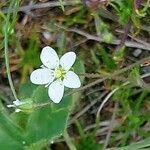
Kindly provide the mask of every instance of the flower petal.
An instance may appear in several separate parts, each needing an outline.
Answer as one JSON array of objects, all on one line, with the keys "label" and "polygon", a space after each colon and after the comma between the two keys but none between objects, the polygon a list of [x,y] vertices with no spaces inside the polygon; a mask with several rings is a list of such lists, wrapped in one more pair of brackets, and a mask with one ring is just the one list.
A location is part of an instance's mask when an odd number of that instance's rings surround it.
[{"label": "flower petal", "polygon": [[65,54],[61,57],[60,61],[60,65],[64,68],[62,69],[66,69],[64,70],[67,71],[71,68],[74,63],[76,58],[76,54],[73,52],[69,52]]},{"label": "flower petal", "polygon": [[48,92],[49,96],[54,103],[59,103],[61,100],[63,96],[64,92],[64,86],[62,81],[58,80],[54,81],[49,87]]},{"label": "flower petal", "polygon": [[30,79],[32,83],[37,84],[46,84],[50,83],[54,80],[54,76],[52,70],[44,68],[45,69],[41,68],[43,69],[37,69],[32,72],[30,76]]},{"label": "flower petal", "polygon": [[57,67],[58,65],[59,67],[59,58],[55,50],[48,46],[47,46],[43,48],[41,53],[40,58],[43,64],[48,68],[53,69]]},{"label": "flower petal", "polygon": [[79,78],[77,74],[76,74],[72,71],[68,71],[65,77],[64,78],[63,82],[66,87],[71,88],[79,88],[81,85],[80,79]]},{"label": "flower petal", "polygon": [[20,109],[16,109],[15,112],[17,113],[23,111]]},{"label": "flower petal", "polygon": [[17,99],[18,100],[13,101],[13,104],[17,106],[18,106],[24,103],[22,102],[21,101]]}]

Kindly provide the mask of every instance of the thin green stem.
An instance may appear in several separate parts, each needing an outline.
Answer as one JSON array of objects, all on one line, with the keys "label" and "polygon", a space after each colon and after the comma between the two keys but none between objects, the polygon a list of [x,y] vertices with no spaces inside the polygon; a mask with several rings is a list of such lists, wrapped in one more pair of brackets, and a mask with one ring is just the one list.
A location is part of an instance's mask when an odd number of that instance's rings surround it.
[{"label": "thin green stem", "polygon": [[68,134],[66,130],[63,135],[67,145],[68,145],[69,149],[72,150],[77,150],[75,146],[72,142],[71,139]]},{"label": "thin green stem", "polygon": [[[6,70],[9,83],[11,90],[15,99],[17,100],[17,96],[14,86],[11,75],[10,71],[9,58],[8,42],[9,32],[10,28],[9,30],[10,26],[9,25],[10,16],[10,13],[8,13],[6,18],[6,22],[4,32],[4,46],[5,56]],[[11,2],[10,6],[10,8],[12,4]]]},{"label": "thin green stem", "polygon": [[17,100],[17,96],[13,83],[10,71],[9,61],[9,57],[8,54],[9,56],[8,49],[8,37],[6,31],[5,32],[4,36],[5,36],[4,40],[5,50],[4,48],[5,52],[5,56],[6,70],[9,83],[11,90],[15,99]]}]

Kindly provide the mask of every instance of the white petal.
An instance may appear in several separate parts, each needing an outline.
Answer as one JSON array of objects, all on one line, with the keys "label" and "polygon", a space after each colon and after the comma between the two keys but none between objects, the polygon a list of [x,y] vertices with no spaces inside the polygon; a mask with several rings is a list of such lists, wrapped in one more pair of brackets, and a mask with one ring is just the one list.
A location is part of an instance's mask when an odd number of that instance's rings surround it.
[{"label": "white petal", "polygon": [[77,75],[72,71],[68,71],[64,78],[63,82],[66,87],[71,88],[79,88],[81,85],[80,79],[79,79],[78,75]]},{"label": "white petal", "polygon": [[15,107],[17,107],[15,105],[11,104],[12,105],[7,105],[8,108]]},{"label": "white petal", "polygon": [[15,111],[16,113],[21,112],[21,109],[16,109]]},{"label": "white petal", "polygon": [[17,106],[21,105],[23,102],[21,102],[21,101],[17,99],[18,100],[13,101],[13,104]]},{"label": "white petal", "polygon": [[64,86],[62,81],[57,80],[52,83],[51,84],[49,87],[48,92],[49,96],[54,103],[59,103],[61,100],[63,96],[64,92]]},{"label": "white petal", "polygon": [[76,54],[73,52],[69,52],[65,54],[61,57],[60,61],[60,65],[67,71],[71,68],[74,63],[76,58]]},{"label": "white petal", "polygon": [[52,69],[56,68],[59,64],[59,58],[55,50],[48,46],[47,46],[43,48],[41,53],[40,58],[43,64],[48,68]]},{"label": "white petal", "polygon": [[49,69],[43,68],[45,69],[41,68],[43,69],[38,69],[32,72],[30,76],[30,79],[32,83],[37,84],[46,84],[50,83],[54,80],[54,76],[52,71]]}]

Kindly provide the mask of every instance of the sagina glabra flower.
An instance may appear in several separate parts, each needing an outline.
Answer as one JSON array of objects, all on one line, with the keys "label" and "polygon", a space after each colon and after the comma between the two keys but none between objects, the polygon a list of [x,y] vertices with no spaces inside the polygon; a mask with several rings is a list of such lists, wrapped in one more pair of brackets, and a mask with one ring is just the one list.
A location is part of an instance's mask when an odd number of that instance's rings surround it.
[{"label": "sagina glabra flower", "polygon": [[45,84],[48,89],[48,94],[51,100],[55,103],[59,103],[61,100],[63,96],[64,92],[64,87],[73,88],[78,88],[82,85],[81,84],[80,80],[77,74],[70,70],[76,59],[76,54],[73,52],[68,52],[63,55],[60,59],[54,49],[48,46],[47,46],[43,48],[41,53],[40,58],[43,64],[41,67],[41,68],[34,70],[31,74],[30,79],[32,83],[41,85]]}]

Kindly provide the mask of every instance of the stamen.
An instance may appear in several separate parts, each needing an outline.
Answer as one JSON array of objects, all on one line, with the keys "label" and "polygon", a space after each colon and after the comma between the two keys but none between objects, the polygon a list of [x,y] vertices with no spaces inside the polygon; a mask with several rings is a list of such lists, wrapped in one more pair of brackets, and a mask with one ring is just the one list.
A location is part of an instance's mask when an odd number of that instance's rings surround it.
[{"label": "stamen", "polygon": [[54,75],[56,79],[61,79],[62,81],[66,73],[64,69],[61,67],[57,68],[56,67],[54,74]]}]

